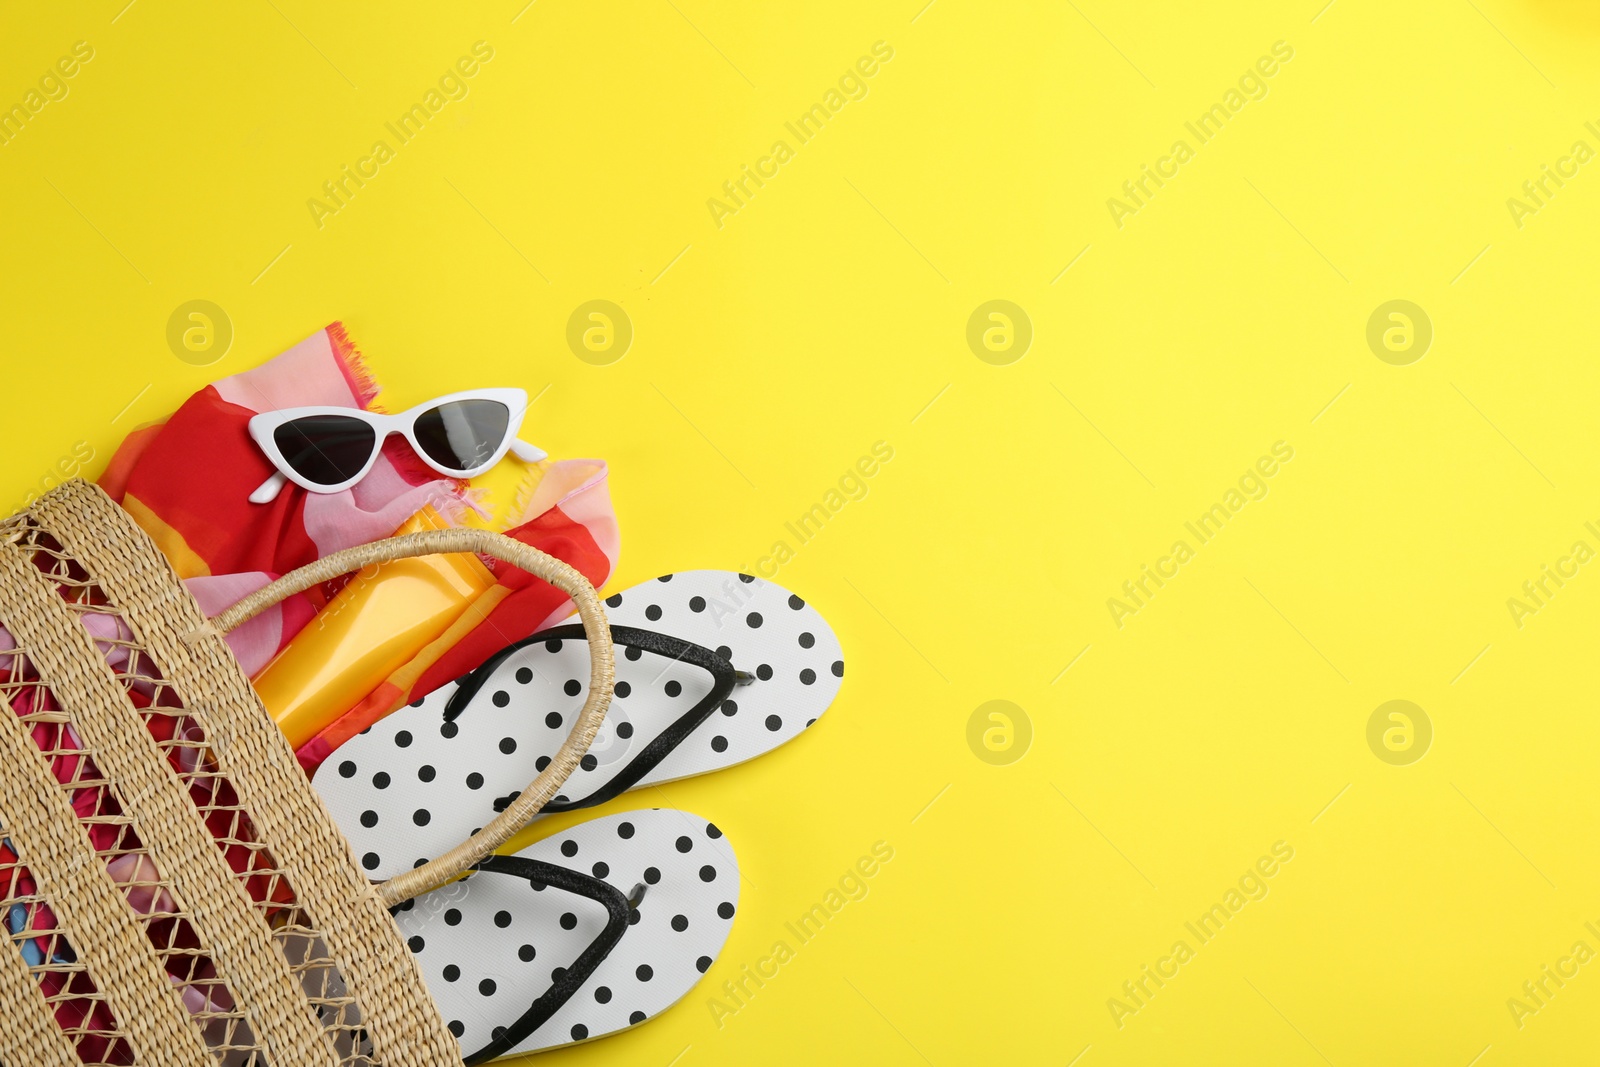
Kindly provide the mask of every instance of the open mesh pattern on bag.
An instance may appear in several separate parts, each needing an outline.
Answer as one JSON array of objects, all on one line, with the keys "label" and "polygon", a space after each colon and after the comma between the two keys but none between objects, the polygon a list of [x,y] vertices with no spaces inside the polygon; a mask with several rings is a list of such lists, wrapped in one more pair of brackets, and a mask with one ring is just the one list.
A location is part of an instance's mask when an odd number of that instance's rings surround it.
[{"label": "open mesh pattern on bag", "polygon": [[4,925],[6,934],[42,994],[56,1024],[82,1064],[107,1067],[132,1063],[132,1051],[122,1036],[115,1016],[85,964],[81,961],[66,935],[56,927],[48,902],[37,892],[37,883],[8,838],[0,842],[0,893],[5,901]]},{"label": "open mesh pattern on bag", "polygon": [[[165,972],[219,1063],[234,1067],[268,1067],[235,993],[217,972],[210,947],[191,921],[180,895],[141,840],[129,811],[137,808],[139,797],[129,797],[100,770],[95,751],[85,743],[71,715],[39,675],[24,643],[0,653],[0,692],[50,767],[102,864],[137,917]],[[24,919],[29,926],[48,926],[59,945],[51,946],[44,938],[20,939],[12,934],[54,1006],[62,1029],[85,1029],[77,1048],[97,1063],[132,1065],[132,1049],[116,1036],[116,1020],[102,1003],[80,1002],[58,968],[77,965],[65,936],[54,931],[55,919],[48,902],[36,897],[25,905],[16,890],[34,884],[30,875],[13,879],[3,900],[9,927]],[[53,541],[26,520],[15,520],[25,532],[16,541],[71,608],[115,619],[102,594],[78,565],[63,555]],[[129,685],[129,695],[151,721],[168,690]]]},{"label": "open mesh pattern on bag", "polygon": [[[205,726],[184,707],[183,701],[149,651],[135,637],[127,621],[77,561],[35,523],[24,521],[18,546],[28,551],[34,564],[83,623],[189,796],[229,865],[255,904],[341,1055],[340,1067],[371,1067],[374,1063],[359,1009],[322,940],[298,902],[293,885],[260,838],[231,781],[219,770]],[[266,1067],[266,1060],[237,1057],[245,1049],[222,1019],[206,1019],[207,1043],[229,1067]],[[188,1002],[236,1003],[230,992],[216,999],[199,982],[184,981]]]},{"label": "open mesh pattern on bag", "polygon": [[[235,663],[186,652],[172,637],[193,631],[195,608],[154,549],[102,493],[81,484],[54,493],[70,507],[42,520],[28,513],[0,522],[0,620],[11,639],[0,639],[0,917],[12,948],[0,948],[0,1063],[119,1067],[131,1064],[239,1067],[387,1067],[460,1062],[458,1054],[381,905],[343,845]],[[286,809],[320,841],[312,863],[283,828]],[[243,797],[272,798],[265,830]],[[155,625],[163,664],[138,631]],[[296,774],[292,780],[261,764],[280,758]],[[284,843],[298,866],[280,863]]]}]

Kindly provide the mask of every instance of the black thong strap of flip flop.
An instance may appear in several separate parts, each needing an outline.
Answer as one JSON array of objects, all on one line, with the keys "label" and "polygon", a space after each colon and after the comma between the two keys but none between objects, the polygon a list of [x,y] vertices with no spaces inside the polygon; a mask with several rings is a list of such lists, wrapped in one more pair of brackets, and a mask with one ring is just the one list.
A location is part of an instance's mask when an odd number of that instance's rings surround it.
[{"label": "black thong strap of flip flop", "polygon": [[[712,690],[669,726],[593,795],[578,801],[553,801],[543,806],[543,814],[588,808],[605,802],[630,789],[690,735],[729,695],[734,687],[754,679],[734,668],[724,657],[709,649],[668,635],[631,627],[615,625],[610,627],[613,644],[640,649],[706,670],[714,677]],[[446,705],[443,719],[452,721],[460,715],[498,667],[515,651],[532,644],[553,640],[583,640],[587,638],[581,623],[548,629],[505,647],[461,680]]]},{"label": "black thong strap of flip flop", "polygon": [[607,909],[608,919],[604,930],[523,1014],[508,1026],[496,1029],[494,1040],[465,1058],[465,1067],[472,1067],[506,1054],[550,1019],[586,982],[619,942],[629,923],[630,912],[642,898],[644,885],[637,886],[632,901],[610,884],[580,872],[542,861],[516,856],[493,855],[476,864],[477,871],[507,875],[580,895],[600,903]]}]

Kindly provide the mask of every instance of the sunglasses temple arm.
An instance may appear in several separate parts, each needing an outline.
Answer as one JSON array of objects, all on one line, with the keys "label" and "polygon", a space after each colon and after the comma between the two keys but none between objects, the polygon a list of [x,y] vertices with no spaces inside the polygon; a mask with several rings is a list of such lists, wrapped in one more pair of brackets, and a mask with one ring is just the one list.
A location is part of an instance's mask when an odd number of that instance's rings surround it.
[{"label": "sunglasses temple arm", "polygon": [[251,503],[262,504],[269,503],[276,499],[287,481],[286,477],[280,472],[275,473],[250,494],[249,499]]},{"label": "sunglasses temple arm", "polygon": [[519,439],[513,439],[510,450],[518,459],[530,463],[538,462],[547,458],[547,453],[533,445]]}]

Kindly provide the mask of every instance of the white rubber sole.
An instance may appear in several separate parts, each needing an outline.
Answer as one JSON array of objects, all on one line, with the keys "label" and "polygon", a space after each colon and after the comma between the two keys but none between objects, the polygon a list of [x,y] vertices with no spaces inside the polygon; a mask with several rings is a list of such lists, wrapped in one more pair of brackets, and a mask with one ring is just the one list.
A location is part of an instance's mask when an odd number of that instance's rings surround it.
[{"label": "white rubber sole", "polygon": [[[627,895],[642,883],[645,888],[633,921],[594,973],[550,1019],[514,1049],[515,1054],[541,1050],[612,1034],[658,1015],[689,992],[720,952],[730,932],[739,897],[739,871],[732,847],[715,826],[699,816],[671,809],[643,809],[597,818],[532,845],[517,855],[591,874]],[[555,970],[569,967],[606,927],[606,908],[587,898],[551,887],[535,890],[526,880],[498,873],[479,872],[411,901],[395,916],[441,1012],[467,1056],[490,1043],[497,1027],[508,1026],[550,987]]]},{"label": "white rubber sole", "polygon": [[[347,741],[319,767],[312,781],[372,879],[389,878],[448,850],[487,823],[543,769],[567,735],[587,693],[588,645],[581,639],[528,644],[499,664],[455,722],[444,722],[444,710],[457,685],[452,682]],[[829,707],[842,683],[843,663],[838,639],[817,611],[782,587],[725,571],[687,571],[645,582],[606,599],[611,624],[655,631],[715,650],[758,680],[735,688],[728,699],[635,786],[654,784],[730,767],[770,751],[799,735]],[[604,786],[630,759],[711,691],[714,680],[704,669],[618,645],[615,697],[593,746],[557,801],[582,801]]]}]

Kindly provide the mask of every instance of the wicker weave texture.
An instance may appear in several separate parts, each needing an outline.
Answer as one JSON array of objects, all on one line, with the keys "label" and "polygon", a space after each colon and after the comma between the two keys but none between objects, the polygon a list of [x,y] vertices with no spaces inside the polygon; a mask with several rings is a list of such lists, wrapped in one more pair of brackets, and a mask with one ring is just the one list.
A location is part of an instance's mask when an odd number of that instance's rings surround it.
[{"label": "wicker weave texture", "polygon": [[[281,580],[209,623],[154,545],[108,497],[87,483],[71,482],[0,525],[0,622],[15,642],[0,655],[0,924],[0,1064],[57,1066],[146,1064],[177,1067],[418,1067],[460,1063],[459,1054],[387,909],[458,875],[520,828],[556,792],[587,749],[610,701],[613,666],[609,633],[598,597],[576,571],[523,545],[483,531],[436,531],[352,549]],[[371,886],[229,651],[220,633],[293,591],[370,563],[438,551],[478,551],[503,558],[557,585],[574,597],[594,648],[590,698],[559,755],[508,811],[455,851],[380,887]]]}]

